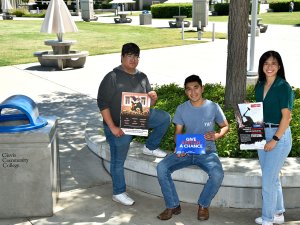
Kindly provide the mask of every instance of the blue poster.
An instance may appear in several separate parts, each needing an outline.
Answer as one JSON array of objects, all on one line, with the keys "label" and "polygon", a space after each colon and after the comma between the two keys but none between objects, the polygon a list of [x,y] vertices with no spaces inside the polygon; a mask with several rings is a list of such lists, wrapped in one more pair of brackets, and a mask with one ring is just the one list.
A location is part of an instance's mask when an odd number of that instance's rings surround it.
[{"label": "blue poster", "polygon": [[176,137],[176,154],[186,153],[187,154],[205,154],[206,152],[205,150],[206,146],[206,142],[203,134],[177,134]]}]

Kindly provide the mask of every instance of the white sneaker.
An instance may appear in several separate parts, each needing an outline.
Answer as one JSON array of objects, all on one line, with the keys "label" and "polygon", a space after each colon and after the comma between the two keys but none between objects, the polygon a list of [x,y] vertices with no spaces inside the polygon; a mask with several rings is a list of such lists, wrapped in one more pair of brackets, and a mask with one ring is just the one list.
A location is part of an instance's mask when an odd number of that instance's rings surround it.
[{"label": "white sneaker", "polygon": [[[277,215],[275,213],[273,223],[278,224],[283,224],[284,222],[284,216],[283,214]],[[262,217],[259,217],[255,219],[255,222],[258,224],[263,224]]]},{"label": "white sneaker", "polygon": [[130,198],[126,192],[116,195],[113,195],[112,198],[113,201],[120,203],[127,206],[132,205],[135,203],[133,199]]},{"label": "white sneaker", "polygon": [[273,225],[273,223],[268,221],[262,221],[262,225]]},{"label": "white sneaker", "polygon": [[162,158],[166,156],[167,154],[167,153],[159,149],[151,150],[149,150],[145,145],[143,148],[143,153],[146,155],[150,155]]}]

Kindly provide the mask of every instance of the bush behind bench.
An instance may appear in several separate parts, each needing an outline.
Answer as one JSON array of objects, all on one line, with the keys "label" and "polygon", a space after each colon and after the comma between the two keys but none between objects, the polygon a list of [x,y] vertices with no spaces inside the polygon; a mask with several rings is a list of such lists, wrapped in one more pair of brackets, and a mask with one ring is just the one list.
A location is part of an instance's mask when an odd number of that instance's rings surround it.
[{"label": "bush behind bench", "polygon": [[[216,142],[219,156],[221,157],[244,158],[257,158],[257,151],[240,151],[239,146],[237,132],[237,128],[233,109],[224,111],[224,112],[230,125],[230,132],[223,138]],[[161,109],[165,110],[170,113],[171,117],[173,117],[177,106],[187,100],[184,89],[173,83],[168,85],[156,86],[155,89],[158,94],[159,99],[155,107]],[[294,89],[295,95],[295,99],[293,111],[293,117],[291,123],[293,141],[292,150],[289,156],[292,157],[300,157],[300,88]],[[211,100],[219,104],[222,109],[224,109],[224,104],[225,88],[220,84],[205,84],[204,98]],[[175,147],[174,140],[174,134],[175,128],[172,123],[163,139],[160,147],[165,150],[173,151]],[[255,102],[254,91],[254,87],[250,85],[247,89],[247,95],[246,99]],[[145,139],[141,137],[136,137],[136,141],[144,142]]]}]

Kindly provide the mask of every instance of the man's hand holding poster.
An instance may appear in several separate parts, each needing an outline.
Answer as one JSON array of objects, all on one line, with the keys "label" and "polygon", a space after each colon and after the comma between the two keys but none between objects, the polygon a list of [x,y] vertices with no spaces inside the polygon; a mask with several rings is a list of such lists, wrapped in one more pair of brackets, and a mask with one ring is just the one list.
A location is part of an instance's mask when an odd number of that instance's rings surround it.
[{"label": "man's hand holding poster", "polygon": [[176,137],[176,154],[182,154],[180,153],[191,154],[204,154],[206,153],[205,148],[206,148],[206,144],[205,139],[203,134],[177,134]]},{"label": "man's hand holding poster", "polygon": [[147,93],[141,93],[123,92],[122,95],[121,109],[120,122],[120,126],[124,133],[129,135],[144,136],[148,136],[148,122],[150,111],[150,99]]}]

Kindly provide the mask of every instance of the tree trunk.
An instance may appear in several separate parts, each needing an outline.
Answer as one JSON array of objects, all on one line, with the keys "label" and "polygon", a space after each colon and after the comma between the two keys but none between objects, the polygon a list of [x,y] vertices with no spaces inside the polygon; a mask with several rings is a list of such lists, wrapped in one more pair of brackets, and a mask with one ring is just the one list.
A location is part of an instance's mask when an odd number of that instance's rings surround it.
[{"label": "tree trunk", "polygon": [[226,76],[225,99],[225,108],[236,108],[237,104],[242,102],[245,100],[246,92],[246,86],[247,64],[247,54],[248,32],[249,6],[249,1],[245,0],[231,0],[229,8],[228,31],[228,44],[227,67]]}]

